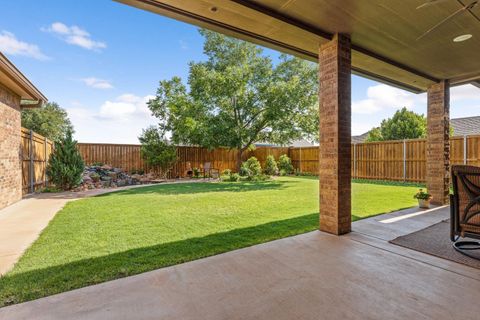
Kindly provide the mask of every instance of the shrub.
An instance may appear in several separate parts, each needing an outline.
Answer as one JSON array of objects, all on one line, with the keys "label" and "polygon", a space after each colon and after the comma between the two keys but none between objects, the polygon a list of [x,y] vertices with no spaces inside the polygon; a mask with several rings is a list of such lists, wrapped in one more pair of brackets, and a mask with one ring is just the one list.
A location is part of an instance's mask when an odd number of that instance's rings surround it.
[{"label": "shrub", "polygon": [[168,143],[168,142],[162,133],[156,127],[150,127],[143,131],[139,139],[142,145],[141,146],[141,155],[147,164],[159,168],[163,177],[166,178],[169,172],[177,160],[177,154],[176,147]]},{"label": "shrub", "polygon": [[285,175],[293,173],[294,169],[290,159],[286,154],[279,156],[278,167],[281,172],[283,170]]},{"label": "shrub", "polygon": [[200,172],[199,168],[193,168],[193,175],[195,178],[199,178],[200,174]]},{"label": "shrub", "polygon": [[259,161],[254,157],[250,157],[248,160],[242,163],[240,171],[240,175],[248,178],[249,179],[254,178],[252,177],[258,176],[262,173],[262,169]]},{"label": "shrub", "polygon": [[282,176],[286,176],[287,174],[287,173],[284,169],[280,169],[279,171],[279,175]]},{"label": "shrub", "polygon": [[72,137],[72,132],[68,131],[65,137],[58,142],[55,146],[54,152],[52,153],[48,162],[47,171],[47,175],[49,179],[57,188],[61,188],[63,190],[69,190],[75,187],[81,183],[82,175],[84,168],[84,163],[80,154],[77,148],[77,142]]},{"label": "shrub", "polygon": [[278,174],[278,168],[277,163],[273,155],[269,155],[266,159],[264,169],[264,173],[268,175],[274,175]]},{"label": "shrub", "polygon": [[226,169],[222,171],[222,175],[226,176],[230,176],[232,172],[230,169]]},{"label": "shrub", "polygon": [[231,174],[227,177],[229,177],[229,181],[234,182],[238,182],[240,179],[240,175],[237,173],[229,173]]}]

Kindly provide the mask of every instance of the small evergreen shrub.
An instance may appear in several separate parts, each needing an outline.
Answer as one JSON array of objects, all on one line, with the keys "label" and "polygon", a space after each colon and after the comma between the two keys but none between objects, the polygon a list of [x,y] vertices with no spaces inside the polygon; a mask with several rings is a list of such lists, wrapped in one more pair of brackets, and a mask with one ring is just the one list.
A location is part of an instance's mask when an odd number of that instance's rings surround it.
[{"label": "small evergreen shrub", "polygon": [[230,176],[232,172],[230,169],[226,169],[222,171],[222,175],[225,176]]},{"label": "small evergreen shrub", "polygon": [[289,158],[286,154],[279,156],[278,167],[281,172],[283,170],[284,172],[283,176],[284,175],[292,174],[294,171],[294,169],[290,158]]},{"label": "small evergreen shrub", "polygon": [[279,171],[279,175],[282,176],[286,176],[287,174],[287,173],[284,169],[280,169]]},{"label": "small evergreen shrub", "polygon": [[247,178],[250,181],[253,177],[261,175],[262,171],[262,169],[260,163],[257,159],[256,157],[250,157],[247,161],[243,162],[240,169],[240,175]]},{"label": "small evergreen shrub", "polygon": [[77,142],[72,137],[72,132],[68,131],[65,137],[60,140],[55,146],[55,148],[49,159],[47,169],[47,175],[50,181],[58,188],[65,190],[70,190],[81,183],[83,171],[85,166],[82,158],[77,148]]},{"label": "small evergreen shrub", "polygon": [[278,173],[278,168],[277,163],[273,155],[269,155],[266,159],[264,167],[264,173],[267,175],[277,175]]}]

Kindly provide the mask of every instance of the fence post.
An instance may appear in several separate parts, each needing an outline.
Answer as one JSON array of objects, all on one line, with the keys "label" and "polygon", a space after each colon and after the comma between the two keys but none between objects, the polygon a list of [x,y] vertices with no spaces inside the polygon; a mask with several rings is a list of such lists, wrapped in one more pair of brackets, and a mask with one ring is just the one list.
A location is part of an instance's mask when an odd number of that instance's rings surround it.
[{"label": "fence post", "polygon": [[299,157],[300,161],[299,162],[299,169],[301,174],[302,172],[302,147],[299,147],[299,155],[300,153]]},{"label": "fence post", "polygon": [[353,170],[354,168],[353,178],[356,178],[357,174],[357,169],[356,152],[356,143],[354,143],[353,148]]},{"label": "fence post", "polygon": [[31,129],[29,132],[29,168],[30,188],[30,192],[33,193],[34,191],[34,170],[33,151],[33,132]]},{"label": "fence post", "polygon": [[48,140],[45,136],[44,139],[44,168],[43,173],[44,187],[47,187],[48,181],[46,172],[47,168],[47,148]]},{"label": "fence post", "polygon": [[404,138],[403,143],[403,179],[405,183],[407,177],[406,166],[406,141]]},{"label": "fence post", "polygon": [[467,135],[464,135],[463,140],[463,164],[466,165],[467,163]]}]

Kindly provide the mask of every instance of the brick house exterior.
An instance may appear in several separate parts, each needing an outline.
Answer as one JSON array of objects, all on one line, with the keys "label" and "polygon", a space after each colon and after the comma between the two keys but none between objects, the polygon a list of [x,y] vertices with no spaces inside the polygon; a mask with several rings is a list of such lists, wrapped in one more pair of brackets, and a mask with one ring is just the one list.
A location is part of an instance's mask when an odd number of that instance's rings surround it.
[{"label": "brick house exterior", "polygon": [[0,209],[5,207],[21,199],[22,197],[22,179],[21,120],[21,113],[22,103],[27,103],[30,108],[42,105],[47,100],[4,55],[0,53]]},{"label": "brick house exterior", "polygon": [[19,96],[4,86],[0,85],[0,174],[0,208],[7,206],[21,199],[22,195],[22,182],[21,153],[20,147],[21,141],[20,132],[21,128],[20,109],[20,96]]}]

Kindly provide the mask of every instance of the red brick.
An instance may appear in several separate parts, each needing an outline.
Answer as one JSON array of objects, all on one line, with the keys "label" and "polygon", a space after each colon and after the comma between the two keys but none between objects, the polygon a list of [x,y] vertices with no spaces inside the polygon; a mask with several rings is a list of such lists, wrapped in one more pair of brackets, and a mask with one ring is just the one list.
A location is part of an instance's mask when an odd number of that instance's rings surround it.
[{"label": "red brick", "polygon": [[349,36],[340,34],[334,36],[333,40],[321,46],[319,53],[319,73],[320,89],[319,93],[320,137],[319,174],[320,192],[320,230],[338,235],[347,233],[351,231],[351,113],[351,44]]},{"label": "red brick", "polygon": [[429,87],[428,92],[427,129],[427,160],[426,164],[427,176],[426,176],[428,192],[433,195],[432,204],[444,205],[448,203],[449,185],[449,155],[450,151],[449,138],[449,85],[448,81],[442,81]]},{"label": "red brick", "polygon": [[21,199],[22,195],[22,180],[21,157],[21,126],[20,99],[21,98],[0,84],[0,209]]}]

